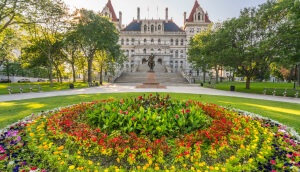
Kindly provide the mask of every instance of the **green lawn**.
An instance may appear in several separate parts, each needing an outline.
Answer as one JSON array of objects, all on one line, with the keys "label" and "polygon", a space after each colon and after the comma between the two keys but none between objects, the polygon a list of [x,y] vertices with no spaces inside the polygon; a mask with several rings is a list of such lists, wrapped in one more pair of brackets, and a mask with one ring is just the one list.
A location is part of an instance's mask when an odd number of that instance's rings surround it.
[{"label": "green lawn", "polygon": [[[246,83],[244,82],[230,82],[226,81],[228,82],[219,82],[219,84],[216,84],[216,88],[215,89],[230,91],[230,86],[233,85],[235,86],[235,90],[238,92],[252,93],[263,94],[264,88],[289,89],[293,89],[294,85],[294,83],[282,83],[264,82],[251,82],[250,85],[250,89],[246,89]],[[298,85],[297,90],[300,90],[300,88]],[[209,84],[205,82],[204,86]],[[271,92],[268,92],[268,94],[271,94]],[[282,95],[283,96],[282,94],[278,94],[278,95]]]},{"label": "green lawn", "polygon": [[[224,106],[228,107],[228,106],[262,115],[262,116],[267,117],[280,122],[290,127],[294,127],[297,132],[300,133],[300,105],[298,104],[279,102],[263,100],[242,98],[234,97],[220,96],[210,95],[200,95],[180,93],[170,93],[170,96],[177,99],[190,100],[195,100],[208,103],[213,103]],[[0,129],[15,122],[31,114],[31,113],[35,113],[69,105],[98,100],[103,99],[118,99],[126,97],[134,97],[141,96],[142,93],[109,93],[105,94],[76,95],[68,96],[62,96],[46,98],[40,98],[25,100],[14,101],[4,102],[0,102]],[[166,93],[159,93],[162,95],[166,95]],[[150,93],[145,94],[149,95]]]},{"label": "green lawn", "polygon": [[[11,86],[28,85],[36,85],[40,84],[42,87],[42,91],[48,91],[63,90],[70,89],[69,86],[69,84],[72,82],[64,82],[62,83],[54,82],[54,86],[52,87],[50,87],[50,82],[35,82],[33,83],[0,83],[0,96],[2,94],[9,94],[8,89],[7,91],[7,86]],[[74,88],[82,88],[87,87],[87,83],[83,82],[75,82],[74,84]],[[35,91],[37,91],[36,89]]]}]

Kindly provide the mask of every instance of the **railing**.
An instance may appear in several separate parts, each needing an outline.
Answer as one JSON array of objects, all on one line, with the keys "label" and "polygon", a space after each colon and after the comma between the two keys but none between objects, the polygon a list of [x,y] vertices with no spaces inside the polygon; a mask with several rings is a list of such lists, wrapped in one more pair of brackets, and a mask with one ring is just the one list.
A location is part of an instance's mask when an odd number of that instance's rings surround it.
[{"label": "railing", "polygon": [[185,71],[181,70],[181,73],[184,78],[191,84],[192,84],[193,79],[191,78],[193,77],[191,77],[185,73],[183,72]]},{"label": "railing", "polygon": [[113,76],[112,79],[112,83],[114,83],[116,79],[120,77],[122,74],[124,70],[125,69],[120,69],[122,70],[119,70],[115,73],[117,74]]}]

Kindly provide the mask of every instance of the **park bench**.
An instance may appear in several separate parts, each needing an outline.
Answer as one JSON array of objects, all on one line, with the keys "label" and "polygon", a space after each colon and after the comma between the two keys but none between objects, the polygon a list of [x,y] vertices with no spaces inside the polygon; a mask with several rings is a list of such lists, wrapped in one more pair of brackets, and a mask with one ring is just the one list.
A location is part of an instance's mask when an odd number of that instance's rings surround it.
[{"label": "park bench", "polygon": [[92,87],[96,86],[95,82],[88,82],[88,87]]},{"label": "park bench", "polygon": [[295,96],[297,99],[299,95],[299,90],[287,89],[283,89],[265,88],[263,92],[264,94],[265,95],[269,93],[272,93],[273,96],[276,96],[276,94],[279,95],[283,95],[285,98],[287,95],[291,96]]},{"label": "park bench", "polygon": [[21,86],[8,86],[7,88],[9,92],[9,94],[12,94],[14,92],[18,92],[22,93],[22,91],[20,87]]},{"label": "park bench", "polygon": [[208,85],[207,84],[206,88],[210,88],[215,89],[215,83],[212,83]]},{"label": "park bench", "polygon": [[41,91],[42,88],[41,85],[20,85],[18,86],[11,86],[7,87],[7,88],[9,92],[9,94],[12,94],[14,92],[18,92],[23,93],[24,91],[28,91],[33,92],[35,90]]}]

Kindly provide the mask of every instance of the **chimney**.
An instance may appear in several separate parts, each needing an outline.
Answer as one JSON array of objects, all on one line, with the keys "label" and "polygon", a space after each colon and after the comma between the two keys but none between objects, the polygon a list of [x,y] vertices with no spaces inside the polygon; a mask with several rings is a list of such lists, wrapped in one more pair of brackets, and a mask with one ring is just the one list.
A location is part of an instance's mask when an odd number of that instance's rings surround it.
[{"label": "chimney", "polygon": [[140,21],[140,8],[138,6],[137,11],[137,23],[141,22]]},{"label": "chimney", "polygon": [[120,10],[119,15],[119,26],[121,30],[122,28],[122,12]]},{"label": "chimney", "polygon": [[165,11],[165,22],[168,23],[168,8],[166,8]]},{"label": "chimney", "polygon": [[186,12],[184,12],[184,24],[183,22],[184,26],[186,22]]}]

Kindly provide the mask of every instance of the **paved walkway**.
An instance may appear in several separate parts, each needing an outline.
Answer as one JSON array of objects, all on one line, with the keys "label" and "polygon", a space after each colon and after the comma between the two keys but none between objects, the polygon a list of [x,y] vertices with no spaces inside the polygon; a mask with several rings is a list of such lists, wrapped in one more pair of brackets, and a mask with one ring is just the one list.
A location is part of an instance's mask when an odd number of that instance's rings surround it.
[{"label": "paved walkway", "polygon": [[39,92],[18,94],[6,95],[0,95],[0,102],[6,101],[19,100],[47,97],[57,96],[72,95],[84,94],[107,93],[114,93],[137,92],[160,92],[181,93],[203,94],[208,95],[217,95],[226,96],[239,97],[268,100],[283,102],[296,103],[300,104],[300,98],[286,97],[278,96],[264,95],[244,93],[235,92],[219,90],[200,87],[197,85],[181,85],[167,86],[167,89],[136,89],[135,86],[137,84],[113,84],[100,87],[84,88],[80,89],[68,90],[57,91],[45,92]]}]

